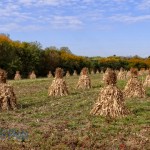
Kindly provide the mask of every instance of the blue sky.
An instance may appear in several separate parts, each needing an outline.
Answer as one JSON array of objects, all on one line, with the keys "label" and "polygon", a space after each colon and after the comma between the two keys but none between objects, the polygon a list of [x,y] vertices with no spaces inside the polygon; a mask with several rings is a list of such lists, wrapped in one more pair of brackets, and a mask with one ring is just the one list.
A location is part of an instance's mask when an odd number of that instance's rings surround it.
[{"label": "blue sky", "polygon": [[8,33],[11,39],[15,40],[26,41],[37,41],[41,43],[44,48],[50,46],[55,46],[59,48],[63,46],[68,46],[74,54],[78,55],[91,56],[112,56],[110,55],[129,56],[138,55],[142,57],[150,56],[150,0],[0,0],[0,33]]}]

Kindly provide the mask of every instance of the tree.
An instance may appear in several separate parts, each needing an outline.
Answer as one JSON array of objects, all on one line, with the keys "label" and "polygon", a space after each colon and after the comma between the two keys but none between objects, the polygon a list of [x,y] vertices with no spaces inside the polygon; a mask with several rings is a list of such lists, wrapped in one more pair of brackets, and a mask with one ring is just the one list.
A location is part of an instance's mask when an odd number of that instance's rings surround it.
[{"label": "tree", "polygon": [[61,47],[60,50],[61,52],[65,52],[71,54],[72,54],[71,50],[67,47]]},{"label": "tree", "polygon": [[34,42],[29,42],[31,43],[25,42],[23,42],[21,47],[22,48],[18,49],[17,53],[21,61],[22,65],[22,70],[25,76],[27,76],[29,72],[32,72],[30,71],[35,70],[37,74],[38,72],[38,70],[40,62],[41,48],[41,47],[40,43]]},{"label": "tree", "polygon": [[41,61],[40,66],[41,66],[40,70],[43,70],[40,72],[44,72],[41,74],[48,75],[46,74],[50,71],[53,73],[57,67],[60,67],[61,62],[60,53],[59,51],[55,49],[55,50],[50,48],[46,48],[45,50],[41,52],[41,56],[40,61],[41,59],[40,63]]}]

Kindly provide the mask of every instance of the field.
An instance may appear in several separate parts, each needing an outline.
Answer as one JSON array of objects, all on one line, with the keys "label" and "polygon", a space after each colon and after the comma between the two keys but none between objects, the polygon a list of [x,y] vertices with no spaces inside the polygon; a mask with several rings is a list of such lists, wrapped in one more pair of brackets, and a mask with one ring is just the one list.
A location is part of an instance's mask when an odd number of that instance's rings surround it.
[{"label": "field", "polygon": [[[119,119],[115,119],[105,118],[98,116],[92,116],[89,114],[92,107],[95,102],[96,102],[100,87],[103,87],[102,78],[100,74],[90,75],[92,82],[92,89],[83,91],[75,89],[78,79],[78,77],[70,77],[66,78],[70,93],[69,96],[59,97],[48,97],[48,88],[53,79],[41,78],[34,80],[25,79],[20,81],[14,81],[10,80],[9,83],[13,85],[17,97],[18,105],[18,109],[14,111],[2,112],[0,114],[0,130],[5,130],[9,131],[13,129],[20,131],[24,131],[28,133],[28,136],[24,138],[23,137],[19,139],[14,137],[1,139],[0,146],[0,150],[23,150],[21,149],[30,150],[146,150],[150,149],[149,137],[150,129],[150,106],[150,87],[147,91],[147,97],[143,99],[127,99],[125,105],[131,110],[131,114],[125,118]],[[123,89],[127,81],[119,81],[117,84],[119,88]]]}]

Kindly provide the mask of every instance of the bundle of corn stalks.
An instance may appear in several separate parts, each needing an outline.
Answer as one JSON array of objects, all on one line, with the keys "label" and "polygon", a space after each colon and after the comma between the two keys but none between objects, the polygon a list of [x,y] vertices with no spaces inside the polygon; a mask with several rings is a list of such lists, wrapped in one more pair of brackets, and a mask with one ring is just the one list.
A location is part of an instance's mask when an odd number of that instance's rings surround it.
[{"label": "bundle of corn stalks", "polygon": [[117,79],[120,80],[125,80],[126,78],[126,73],[123,68],[121,68],[119,74],[118,72]]},{"label": "bundle of corn stalks", "polygon": [[73,76],[77,76],[78,75],[76,70],[74,70]]},{"label": "bundle of corn stalks", "polygon": [[103,82],[105,82],[106,79],[109,71],[111,71],[111,68],[107,68],[104,74],[103,75],[103,80],[102,78]]},{"label": "bundle of corn stalks", "polygon": [[102,69],[100,73],[103,74],[104,74],[104,71]]},{"label": "bundle of corn stalks", "polygon": [[131,68],[131,77],[128,81],[125,87],[124,92],[124,96],[129,98],[134,97],[138,97],[140,98],[145,97],[145,90],[142,83],[138,80],[138,73],[137,69],[133,68]]},{"label": "bundle of corn stalks", "polygon": [[0,70],[0,110],[5,110],[3,111],[8,110],[15,110],[17,105],[16,102],[16,97],[14,93],[13,88],[12,86],[6,83],[7,75],[5,71],[1,69]]},{"label": "bundle of corn stalks", "polygon": [[91,74],[95,74],[94,69],[93,71],[92,69]]},{"label": "bundle of corn stalks", "polygon": [[21,80],[21,76],[19,71],[16,71],[16,73],[14,79],[15,80]]},{"label": "bundle of corn stalks", "polygon": [[51,86],[49,87],[48,94],[50,96],[61,96],[68,95],[68,90],[65,80],[63,80],[63,69],[59,68],[56,68],[55,75],[55,77],[53,81],[52,82]]},{"label": "bundle of corn stalks", "polygon": [[150,69],[148,74],[149,75],[147,75],[143,85],[145,86],[143,87],[150,87]]},{"label": "bundle of corn stalks", "polygon": [[88,69],[87,68],[83,68],[81,72],[81,75],[80,75],[78,83],[76,88],[79,89],[90,89],[91,87],[91,81],[88,75]]},{"label": "bundle of corn stalks", "polygon": [[130,79],[131,78],[131,74],[130,70],[128,71],[127,71],[126,75],[126,79]]},{"label": "bundle of corn stalks", "polygon": [[146,69],[145,74],[148,75],[149,73],[149,71],[150,69]]},{"label": "bundle of corn stalks", "polygon": [[69,71],[66,72],[66,77],[70,77],[71,76]]},{"label": "bundle of corn stalks", "polygon": [[49,71],[47,77],[50,78],[53,76],[51,72],[52,71]]},{"label": "bundle of corn stalks", "polygon": [[33,70],[29,76],[30,79],[36,79],[36,75],[34,71]]},{"label": "bundle of corn stalks", "polygon": [[145,74],[145,68],[141,68],[138,74],[140,76],[146,75]]},{"label": "bundle of corn stalks", "polygon": [[125,108],[124,103],[123,93],[116,85],[116,79],[117,81],[116,73],[113,71],[108,71],[108,73],[105,79],[106,85],[105,87],[101,89],[99,94],[98,99],[90,113],[91,114],[95,115],[99,115],[111,118],[122,117],[128,114],[130,112]]},{"label": "bundle of corn stalks", "polygon": [[116,76],[118,76],[119,72],[119,70],[115,70]]},{"label": "bundle of corn stalks", "polygon": [[99,70],[97,68],[96,74],[99,74]]}]

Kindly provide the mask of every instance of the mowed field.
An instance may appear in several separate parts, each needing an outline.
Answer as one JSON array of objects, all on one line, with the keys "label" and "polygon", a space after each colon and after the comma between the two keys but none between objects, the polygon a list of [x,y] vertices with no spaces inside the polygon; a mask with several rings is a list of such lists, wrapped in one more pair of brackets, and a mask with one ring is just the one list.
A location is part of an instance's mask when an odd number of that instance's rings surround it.
[{"label": "mowed field", "polygon": [[[26,131],[29,135],[25,138],[19,139],[15,137],[0,139],[0,150],[23,150],[21,149],[30,150],[146,150],[150,149],[150,145],[149,141],[150,135],[150,88],[146,88],[147,98],[142,98],[126,99],[125,104],[131,112],[130,116],[120,119],[113,119],[90,115],[90,111],[97,100],[100,88],[103,87],[102,79],[102,75],[98,74],[90,75],[92,83],[92,88],[89,90],[77,90],[75,89],[79,76],[74,77],[72,76],[65,79],[67,83],[70,93],[68,96],[58,97],[48,97],[48,88],[51,84],[53,78],[41,78],[34,80],[25,79],[20,81],[8,81],[8,83],[12,84],[17,97],[18,109],[14,111],[0,112],[0,129],[2,130],[6,129],[9,130],[14,129],[20,131]],[[122,89],[123,89],[127,81],[118,81],[117,86]]]}]

